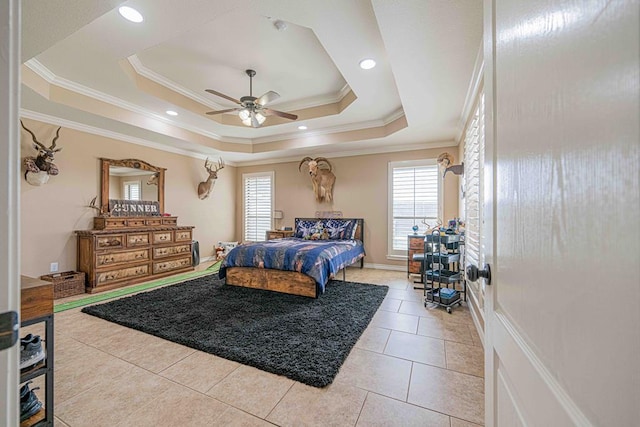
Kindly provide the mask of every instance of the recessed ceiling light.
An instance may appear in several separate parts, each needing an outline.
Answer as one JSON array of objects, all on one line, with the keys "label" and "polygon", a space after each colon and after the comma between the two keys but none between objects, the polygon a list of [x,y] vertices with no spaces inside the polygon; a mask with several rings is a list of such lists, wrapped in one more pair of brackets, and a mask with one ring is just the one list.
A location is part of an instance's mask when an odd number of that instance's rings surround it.
[{"label": "recessed ceiling light", "polygon": [[308,127],[304,125],[301,125],[299,126],[298,127],[299,130],[304,130],[308,129]]},{"label": "recessed ceiling light", "polygon": [[375,60],[371,59],[362,59],[359,64],[362,69],[368,70],[374,68],[376,64]]},{"label": "recessed ceiling light", "polygon": [[166,113],[168,115],[172,116],[176,116],[179,114],[175,111],[171,110],[167,110]]},{"label": "recessed ceiling light", "polygon": [[142,15],[135,9],[127,6],[123,6],[118,9],[120,14],[126,19],[130,21],[135,23],[139,23],[143,21],[144,19]]}]

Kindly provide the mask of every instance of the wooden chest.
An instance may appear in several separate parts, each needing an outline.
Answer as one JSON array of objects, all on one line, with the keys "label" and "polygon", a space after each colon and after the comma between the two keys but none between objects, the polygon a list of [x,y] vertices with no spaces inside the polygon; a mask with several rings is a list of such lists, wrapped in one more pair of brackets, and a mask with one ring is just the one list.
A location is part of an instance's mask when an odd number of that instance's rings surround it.
[{"label": "wooden chest", "polygon": [[78,269],[85,272],[87,277],[86,290],[91,293],[103,291],[178,273],[193,270],[192,261],[192,226],[162,225],[157,226],[153,224],[142,228],[111,228],[75,231],[78,236]]}]

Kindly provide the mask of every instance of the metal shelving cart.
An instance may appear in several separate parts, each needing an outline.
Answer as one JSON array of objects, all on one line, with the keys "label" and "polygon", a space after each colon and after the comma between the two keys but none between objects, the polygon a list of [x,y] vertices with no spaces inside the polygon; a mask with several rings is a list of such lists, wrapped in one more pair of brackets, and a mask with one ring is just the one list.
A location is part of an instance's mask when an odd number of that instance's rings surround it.
[{"label": "metal shelving cart", "polygon": [[[454,305],[461,305],[463,300],[466,301],[466,292],[460,264],[462,260],[460,248],[463,243],[459,234],[445,234],[439,231],[435,231],[425,237],[425,271],[424,275],[425,279],[424,303],[425,307],[430,303],[445,307],[450,314]],[[455,286],[458,282],[462,284],[462,290],[457,290]]]}]

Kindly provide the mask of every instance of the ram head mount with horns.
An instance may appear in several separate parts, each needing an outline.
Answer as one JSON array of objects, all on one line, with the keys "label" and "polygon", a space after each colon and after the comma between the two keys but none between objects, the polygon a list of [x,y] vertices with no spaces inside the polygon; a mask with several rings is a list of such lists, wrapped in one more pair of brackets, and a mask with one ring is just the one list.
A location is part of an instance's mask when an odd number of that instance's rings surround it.
[{"label": "ram head mount with horns", "polygon": [[303,164],[307,163],[308,167],[308,172],[311,179],[316,201],[320,203],[325,202],[331,203],[333,199],[333,188],[336,178],[332,171],[332,165],[325,157],[317,157],[313,159],[309,157],[305,157],[299,164],[299,172]]},{"label": "ram head mount with horns", "polygon": [[54,154],[62,150],[62,148],[56,148],[56,143],[59,137],[60,127],[58,128],[49,148],[38,141],[34,133],[30,130],[20,121],[22,128],[31,135],[34,144],[33,146],[38,152],[37,157],[25,157],[24,161],[25,171],[25,179],[30,185],[40,186],[46,184],[52,175],[58,175],[59,171],[57,167],[53,162]]}]

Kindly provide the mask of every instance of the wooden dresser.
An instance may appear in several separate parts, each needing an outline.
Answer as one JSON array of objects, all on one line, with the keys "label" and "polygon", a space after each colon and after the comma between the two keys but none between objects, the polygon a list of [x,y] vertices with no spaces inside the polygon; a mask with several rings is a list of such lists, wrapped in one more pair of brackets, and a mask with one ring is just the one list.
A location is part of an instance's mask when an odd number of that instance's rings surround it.
[{"label": "wooden dresser", "polygon": [[192,259],[192,234],[193,226],[177,226],[177,217],[95,217],[93,230],[76,230],[78,238],[78,269],[86,273],[87,280],[86,291],[90,293],[99,292],[178,273],[193,270]]}]

